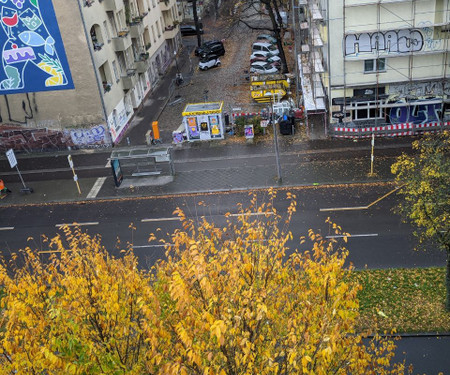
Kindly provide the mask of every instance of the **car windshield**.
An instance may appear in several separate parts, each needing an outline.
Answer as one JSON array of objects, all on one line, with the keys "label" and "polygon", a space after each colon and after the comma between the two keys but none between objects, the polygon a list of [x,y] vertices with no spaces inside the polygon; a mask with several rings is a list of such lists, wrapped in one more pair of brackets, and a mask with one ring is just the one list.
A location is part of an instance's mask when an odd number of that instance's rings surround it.
[{"label": "car windshield", "polygon": [[277,49],[278,48],[272,45],[269,47],[270,52],[271,51],[276,51]]}]

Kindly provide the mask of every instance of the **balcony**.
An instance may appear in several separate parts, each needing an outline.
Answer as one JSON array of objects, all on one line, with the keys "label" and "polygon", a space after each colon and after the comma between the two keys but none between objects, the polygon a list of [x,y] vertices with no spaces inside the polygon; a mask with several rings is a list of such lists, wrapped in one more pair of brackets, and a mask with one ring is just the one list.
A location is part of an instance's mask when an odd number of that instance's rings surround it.
[{"label": "balcony", "polygon": [[150,63],[149,59],[143,59],[145,60],[141,60],[135,61],[135,66],[134,64],[137,73],[141,74],[145,73],[148,69],[150,65]]},{"label": "balcony", "polygon": [[131,69],[127,70],[127,75],[121,77],[123,89],[127,91],[133,88],[137,83],[138,78],[136,74],[136,70],[134,69]]},{"label": "balcony", "polygon": [[98,67],[104,64],[107,60],[107,49],[105,48],[103,48],[103,44],[102,43],[102,47],[99,48],[95,46],[100,44],[94,44],[94,53],[93,53],[95,65]]},{"label": "balcony", "polygon": [[105,11],[118,11],[122,9],[124,5],[123,0],[103,0],[102,2],[104,5]]},{"label": "balcony", "polygon": [[139,38],[139,36],[143,34],[145,28],[142,22],[134,22],[130,24],[130,32],[131,38]]},{"label": "balcony", "polygon": [[176,26],[169,26],[165,27],[164,34],[164,38],[167,39],[174,39],[178,33],[179,32],[179,28],[178,25]]},{"label": "balcony", "polygon": [[159,7],[161,11],[168,11],[172,8],[174,4],[173,0],[159,0]]},{"label": "balcony", "polygon": [[132,43],[130,34],[127,32],[123,32],[119,33],[119,36],[112,38],[114,50],[117,52],[122,52],[131,47]]}]

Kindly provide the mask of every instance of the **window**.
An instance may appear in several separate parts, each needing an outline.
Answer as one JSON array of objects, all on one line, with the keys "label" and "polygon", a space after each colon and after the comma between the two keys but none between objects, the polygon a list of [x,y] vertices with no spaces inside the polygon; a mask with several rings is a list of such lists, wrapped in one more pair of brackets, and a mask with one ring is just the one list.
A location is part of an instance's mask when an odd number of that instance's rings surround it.
[{"label": "window", "polygon": [[382,101],[360,101],[358,102],[354,102],[350,103],[347,109],[351,111],[353,120],[360,120],[379,119],[383,118],[382,109]]},{"label": "window", "polygon": [[386,71],[385,62],[385,58],[379,58],[381,59],[365,60],[364,61],[364,72],[367,73]]},{"label": "window", "polygon": [[116,60],[113,60],[112,64],[114,75],[117,83],[120,79],[120,76],[118,72]]},{"label": "window", "polygon": [[105,31],[107,38],[108,44],[111,40],[111,38],[108,26],[106,19],[103,23],[103,27],[105,30]]}]

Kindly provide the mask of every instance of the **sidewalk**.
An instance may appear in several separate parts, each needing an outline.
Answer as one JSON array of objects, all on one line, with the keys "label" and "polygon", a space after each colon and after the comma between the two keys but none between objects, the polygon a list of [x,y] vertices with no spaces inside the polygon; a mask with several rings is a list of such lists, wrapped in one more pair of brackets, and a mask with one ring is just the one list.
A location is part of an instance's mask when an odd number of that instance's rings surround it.
[{"label": "sidewalk", "polygon": [[[266,143],[250,145],[223,145],[216,143],[197,144],[173,150],[176,176],[142,177],[125,179],[120,187],[116,189],[111,173],[107,177],[93,178],[80,178],[79,182],[82,194],[79,194],[75,182],[71,179],[27,182],[25,175],[25,183],[35,191],[31,194],[19,193],[22,185],[18,183],[9,183],[8,188],[14,192],[0,200],[0,206],[87,201],[94,199],[114,199],[182,194],[258,189],[272,187],[316,186],[321,185],[393,181],[393,177],[390,171],[391,157],[375,158],[375,176],[368,176],[370,164],[369,144],[365,143],[322,141],[314,141],[292,146],[281,146],[280,156],[282,171],[282,184],[277,183],[276,160],[272,145]],[[409,142],[405,140],[401,143],[385,141],[383,147],[385,154],[407,146]],[[343,159],[342,154],[353,153],[357,157]],[[341,147],[328,148],[334,143]],[[93,187],[97,183],[98,191]]]}]

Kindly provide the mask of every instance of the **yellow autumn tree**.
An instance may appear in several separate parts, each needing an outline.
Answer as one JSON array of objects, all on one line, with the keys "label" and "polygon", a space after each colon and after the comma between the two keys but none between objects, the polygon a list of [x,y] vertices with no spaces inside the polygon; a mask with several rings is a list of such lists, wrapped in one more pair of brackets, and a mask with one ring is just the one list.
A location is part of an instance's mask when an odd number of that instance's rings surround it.
[{"label": "yellow autumn tree", "polygon": [[29,248],[22,252],[20,261],[23,265],[12,270],[2,266],[0,271],[2,291],[1,297],[0,374],[141,374],[154,372],[153,364],[161,360],[157,353],[157,325],[158,307],[146,273],[138,270],[135,256],[128,250],[121,259],[115,259],[101,247],[99,238],[89,236],[78,229],[73,232],[65,227],[65,236],[58,237],[51,241],[51,245],[57,252],[44,261]]},{"label": "yellow autumn tree", "polygon": [[[230,375],[259,374],[400,374],[405,372],[403,364],[391,365],[395,345],[392,340],[376,338],[362,342],[366,335],[356,331],[355,327],[359,317],[357,293],[361,286],[348,281],[348,273],[353,269],[344,267],[347,251],[336,249],[335,240],[328,241],[312,231],[302,241],[311,241],[311,250],[286,256],[286,242],[292,237],[286,227],[295,211],[295,196],[287,195],[291,202],[285,217],[280,216],[271,202],[276,193],[271,190],[269,202],[260,205],[254,196],[248,209],[240,207],[240,216],[228,216],[226,227],[219,228],[204,218],[199,224],[187,219],[181,209],[177,211],[184,228],[174,233],[168,246],[167,259],[157,265],[153,281],[155,292],[160,300],[162,332],[159,348],[165,348],[165,360],[160,370],[160,374],[225,374]],[[331,228],[340,234],[340,228],[330,222]]]}]

